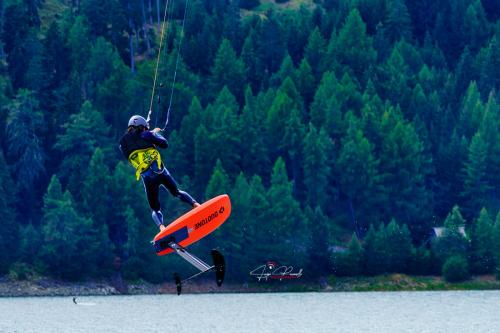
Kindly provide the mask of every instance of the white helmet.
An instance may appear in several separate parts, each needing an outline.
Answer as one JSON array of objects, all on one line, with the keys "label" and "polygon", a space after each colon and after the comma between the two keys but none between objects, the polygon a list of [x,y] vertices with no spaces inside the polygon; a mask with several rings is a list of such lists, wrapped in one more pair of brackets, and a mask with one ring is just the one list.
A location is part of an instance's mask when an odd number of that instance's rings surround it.
[{"label": "white helmet", "polygon": [[139,127],[137,126],[143,126],[147,128],[149,127],[145,118],[139,115],[135,115],[131,117],[128,123],[129,128],[131,126]]}]

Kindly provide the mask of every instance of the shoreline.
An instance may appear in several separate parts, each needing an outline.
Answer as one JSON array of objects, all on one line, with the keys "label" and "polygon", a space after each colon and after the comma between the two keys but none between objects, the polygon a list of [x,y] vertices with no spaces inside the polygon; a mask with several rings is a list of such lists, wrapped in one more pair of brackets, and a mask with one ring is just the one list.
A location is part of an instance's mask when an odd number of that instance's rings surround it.
[{"label": "shoreline", "polygon": [[[459,290],[500,290],[500,281],[491,275],[477,276],[461,283],[448,283],[438,276],[412,276],[400,274],[393,274],[373,277],[337,277],[331,276],[319,282],[286,281],[269,283],[258,282],[246,283],[228,283],[219,288],[212,280],[201,280],[185,284],[183,288],[183,294],[232,293],[300,292],[340,292],[397,291],[436,291]],[[126,288],[113,286],[112,280],[106,280],[79,282],[68,282],[42,277],[25,280],[12,280],[4,276],[0,281],[0,297],[85,296],[134,295],[149,295],[176,294],[176,289],[173,282],[154,284],[142,281],[125,283]]]}]

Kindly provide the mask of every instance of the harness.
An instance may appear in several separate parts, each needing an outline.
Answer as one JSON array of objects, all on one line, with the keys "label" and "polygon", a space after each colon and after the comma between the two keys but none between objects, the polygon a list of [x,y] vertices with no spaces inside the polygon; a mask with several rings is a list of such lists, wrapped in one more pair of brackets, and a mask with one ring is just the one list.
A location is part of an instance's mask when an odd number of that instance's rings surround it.
[{"label": "harness", "polygon": [[145,171],[156,161],[160,170],[162,163],[160,154],[158,150],[154,148],[147,148],[133,151],[130,155],[128,159],[133,166],[136,170],[136,180],[140,180],[140,175]]}]

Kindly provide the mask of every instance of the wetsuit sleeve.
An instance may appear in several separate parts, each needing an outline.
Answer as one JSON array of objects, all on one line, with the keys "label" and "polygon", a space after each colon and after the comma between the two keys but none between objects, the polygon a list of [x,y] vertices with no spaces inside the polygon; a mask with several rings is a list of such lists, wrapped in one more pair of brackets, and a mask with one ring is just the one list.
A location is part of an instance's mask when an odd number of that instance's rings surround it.
[{"label": "wetsuit sleeve", "polygon": [[119,148],[126,160],[127,158],[128,160],[129,150],[127,146],[126,141],[127,140],[125,140],[122,138],[119,143]]},{"label": "wetsuit sleeve", "polygon": [[155,133],[148,131],[141,133],[141,137],[145,140],[148,141],[157,146],[161,148],[167,148],[168,146],[168,142],[163,136],[158,133]]}]

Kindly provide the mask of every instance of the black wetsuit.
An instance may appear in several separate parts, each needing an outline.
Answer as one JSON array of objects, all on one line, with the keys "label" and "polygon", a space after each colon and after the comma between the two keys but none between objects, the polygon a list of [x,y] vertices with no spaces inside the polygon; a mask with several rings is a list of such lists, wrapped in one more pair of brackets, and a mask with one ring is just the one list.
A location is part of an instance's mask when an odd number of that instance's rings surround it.
[{"label": "black wetsuit", "polygon": [[[147,196],[148,202],[151,208],[155,212],[159,212],[161,208],[159,197],[159,189],[161,185],[165,186],[173,196],[177,197],[181,200],[193,206],[196,202],[189,194],[179,189],[174,179],[162,163],[159,169],[157,163],[152,163],[150,167],[145,171],[141,175]],[[149,148],[168,148],[168,141],[158,133],[154,133],[149,131],[130,131],[123,136],[120,141],[120,148],[126,160],[134,151]],[[155,220],[157,224],[159,223]]]}]

